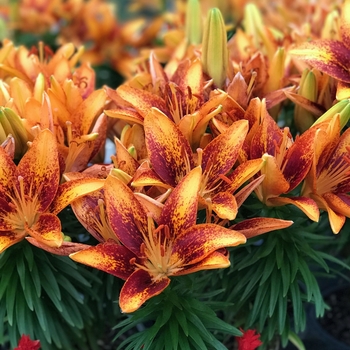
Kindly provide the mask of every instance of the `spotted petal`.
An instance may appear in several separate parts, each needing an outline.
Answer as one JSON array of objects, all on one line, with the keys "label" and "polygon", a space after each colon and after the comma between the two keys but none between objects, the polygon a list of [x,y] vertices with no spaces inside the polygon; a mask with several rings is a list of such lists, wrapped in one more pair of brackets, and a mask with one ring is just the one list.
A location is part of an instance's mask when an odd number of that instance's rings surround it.
[{"label": "spotted petal", "polygon": [[291,191],[301,183],[304,179],[308,173],[311,167],[314,156],[314,147],[315,139],[317,132],[317,128],[310,128],[299,137],[296,140],[290,148],[288,149],[284,159],[285,159],[282,165],[283,170],[283,174],[286,179],[290,185],[289,191]]},{"label": "spotted petal", "polygon": [[139,230],[147,230],[147,216],[146,212],[140,203],[135,197],[132,191],[122,182],[112,176],[108,176],[104,187],[106,203],[106,208],[111,227],[121,242],[137,256],[142,256],[140,249],[140,247],[143,242],[142,232]]},{"label": "spotted petal", "polygon": [[230,263],[228,251],[225,249],[221,249],[217,251],[215,251],[202,260],[195,264],[187,266],[183,269],[178,272],[177,272],[173,275],[178,276],[188,274],[203,270],[215,269],[222,268],[226,268],[230,266]]},{"label": "spotted petal", "polygon": [[232,167],[236,161],[240,150],[243,144],[246,135],[248,131],[248,122],[245,120],[241,120],[234,123],[222,134],[221,134],[208,144],[203,151],[203,155],[202,166],[209,179],[208,187],[213,182],[217,180],[217,177],[221,174],[226,174]]},{"label": "spotted petal", "polygon": [[152,108],[151,112],[144,118],[144,124],[146,139],[146,144],[151,164],[155,171],[163,180],[163,181],[172,186],[176,186],[178,182],[194,165],[192,157],[192,152],[189,144],[178,128],[173,122],[157,109]]},{"label": "spotted petal", "polygon": [[14,177],[16,173],[16,166],[12,160],[6,152],[1,146],[0,148],[0,192],[4,192],[6,195],[6,193],[9,189]]},{"label": "spotted petal", "polygon": [[111,240],[97,245],[96,245],[69,255],[72,260],[100,270],[125,280],[134,272],[134,265],[130,264],[131,259],[135,258],[135,255],[125,247]]},{"label": "spotted petal", "polygon": [[117,92],[119,96],[132,105],[143,118],[148,114],[152,107],[155,107],[164,113],[168,115],[168,110],[164,100],[158,96],[153,93],[147,91],[134,88],[127,85],[122,85],[118,87]]},{"label": "spotted petal", "polygon": [[260,218],[255,218],[244,220],[239,223],[232,226],[231,229],[238,231],[243,234],[244,234],[247,239],[269,232],[276,230],[285,228],[291,226],[293,223],[293,221],[270,218],[258,217]]},{"label": "spotted petal", "polygon": [[346,47],[343,42],[334,40],[317,40],[310,42],[306,42],[294,49],[289,51],[289,53],[297,56],[319,70],[331,76],[344,82],[350,82],[350,74],[349,70],[350,64],[350,48]]},{"label": "spotted petal", "polygon": [[171,259],[170,261],[174,263],[182,260],[182,266],[186,266],[195,264],[202,260],[218,249],[226,247],[235,246],[246,242],[246,237],[237,231],[232,230],[213,224],[199,224],[191,227],[183,232],[174,242]]},{"label": "spotted petal", "polygon": [[344,214],[338,213],[331,208],[328,203],[326,199],[316,194],[311,194],[310,196],[314,199],[319,207],[323,209],[327,210],[328,214],[329,223],[334,234],[335,233],[336,234],[340,232],[345,223],[346,218]]},{"label": "spotted petal", "polygon": [[178,236],[182,231],[196,224],[198,201],[198,193],[202,174],[200,167],[196,167],[179,183],[169,197],[164,206],[159,222],[159,224],[163,224],[168,226],[173,236],[174,237]]},{"label": "spotted petal", "polygon": [[0,231],[0,254],[8,248],[13,245],[19,242],[24,238],[25,234],[17,234],[12,231]]},{"label": "spotted petal", "polygon": [[225,192],[219,192],[211,198],[213,211],[222,219],[234,220],[236,217],[238,210],[238,208],[237,203],[235,198],[231,193]]},{"label": "spotted petal", "polygon": [[101,179],[85,178],[81,178],[70,181],[64,183],[59,186],[56,196],[50,207],[50,212],[56,214],[57,214],[66,207],[72,202],[76,199],[82,196],[100,189],[104,186],[105,180]]},{"label": "spotted petal", "polygon": [[154,281],[151,275],[145,270],[139,269],[134,272],[127,280],[123,286],[120,293],[119,304],[121,308],[122,312],[129,313],[136,311],[144,302],[153,297],[160,294],[170,283],[170,279],[165,276],[162,278]]},{"label": "spotted petal", "polygon": [[61,246],[63,242],[63,236],[61,232],[61,222],[57,216],[50,213],[41,214],[38,220],[35,224],[30,227],[26,227],[26,232],[35,239],[39,242],[47,246],[57,248]]},{"label": "spotted petal", "polygon": [[28,236],[28,237],[24,238],[33,245],[39,248],[48,252],[56,255],[67,256],[76,252],[79,251],[86,249],[90,247],[89,245],[79,243],[69,242],[64,241],[61,245],[60,247],[50,247],[43,243],[38,241],[32,237]]},{"label": "spotted petal", "polygon": [[30,196],[38,195],[39,205],[38,212],[44,212],[49,207],[55,196],[58,188],[60,177],[60,171],[58,154],[55,136],[47,129],[41,132],[33,142],[31,147],[18,164],[18,174],[23,177],[24,188],[24,192]]},{"label": "spotted petal", "polygon": [[287,204],[291,204],[297,207],[301,210],[312,220],[316,222],[318,222],[320,213],[317,205],[313,199],[305,197],[276,197],[274,198],[269,198],[267,202],[268,205],[273,206],[282,206]]}]

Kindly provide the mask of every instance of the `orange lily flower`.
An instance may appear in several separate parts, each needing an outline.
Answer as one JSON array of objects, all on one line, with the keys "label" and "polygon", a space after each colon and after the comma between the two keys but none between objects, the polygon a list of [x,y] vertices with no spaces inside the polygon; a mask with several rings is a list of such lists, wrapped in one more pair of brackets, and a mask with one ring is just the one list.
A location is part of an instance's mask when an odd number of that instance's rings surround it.
[{"label": "orange lily flower", "polygon": [[107,213],[112,228],[121,245],[113,239],[69,256],[74,260],[99,269],[126,280],[120,294],[119,303],[123,312],[132,312],[138,309],[144,302],[152,297],[161,293],[170,283],[169,277],[192,273],[200,270],[226,267],[230,265],[227,252],[222,248],[246,243],[245,236],[236,231],[230,230],[214,224],[204,224],[196,225],[198,196],[201,178],[201,170],[199,166],[190,172],[178,185],[169,197],[164,206],[156,227],[154,221],[127,186],[117,179],[110,176],[106,181],[105,194]]},{"label": "orange lily flower", "polygon": [[321,71],[338,80],[338,84],[336,96],[339,101],[350,96],[350,72],[349,68],[350,42],[350,0],[345,0],[342,6],[342,10],[339,26],[339,30],[340,40],[323,39],[306,42],[289,51],[290,54],[295,55]]},{"label": "orange lily flower", "polygon": [[326,132],[319,133],[315,141],[316,149],[313,164],[302,188],[302,194],[315,200],[319,208],[327,211],[331,228],[334,233],[338,233],[344,225],[346,217],[350,217],[350,197],[348,194],[350,191],[350,129],[348,129],[340,136],[340,127],[339,118],[335,118],[329,126]]},{"label": "orange lily flower", "polygon": [[[250,139],[245,146],[248,158],[253,159],[262,157],[265,161],[260,173],[266,176],[263,181],[255,190],[259,200],[269,206],[280,206],[288,204],[293,204],[303,211],[311,220],[318,221],[319,217],[319,211],[315,202],[311,198],[300,196],[294,197],[280,196],[283,194],[288,194],[298,186],[304,179],[308,173],[311,167],[314,154],[314,145],[317,133],[321,126],[311,128],[293,142],[290,136],[288,128],[280,129],[276,123],[268,113],[264,101],[258,104],[256,100],[249,110],[249,116],[254,115],[254,109],[256,118],[251,130],[253,135],[250,135]],[[262,118],[260,124],[258,115]]]},{"label": "orange lily flower", "polygon": [[78,197],[103,186],[103,180],[88,180],[82,179],[59,185],[60,179],[60,167],[56,141],[52,133],[48,130],[43,130],[33,142],[31,147],[20,161],[17,167],[4,150],[0,147],[0,251],[0,253],[10,246],[22,240],[29,234],[42,247],[60,248],[63,243],[63,236],[61,232],[61,223],[56,215]]},{"label": "orange lily flower", "polygon": [[109,95],[116,103],[118,108],[104,111],[108,116],[143,125],[144,119],[153,106],[162,112],[171,120],[175,122],[186,137],[194,150],[198,147],[210,120],[216,115],[222,111],[222,103],[226,98],[228,94],[223,91],[218,89],[208,92],[209,99],[207,101],[204,96],[205,86],[204,87],[202,67],[200,61],[196,60],[192,62],[185,60],[180,63],[171,78],[168,77],[159,63],[152,54],[150,60],[150,72],[142,75],[138,75],[131,81],[118,87],[116,93],[109,90]]},{"label": "orange lily flower", "polygon": [[[232,220],[236,217],[238,208],[235,196],[231,194],[251,177],[259,171],[263,163],[262,159],[246,163],[234,171],[231,175],[225,176],[233,167],[236,161],[248,130],[248,121],[241,120],[234,123],[221,134],[207,144],[204,149],[198,149],[197,160],[193,155],[189,143],[175,124],[157,109],[153,109],[145,118],[144,124],[148,154],[152,169],[147,169],[143,172],[141,168],[134,177],[132,186],[144,186],[153,185],[167,188],[175,187],[184,176],[197,164],[204,168],[199,193],[201,206],[208,208],[208,221],[212,210],[221,218]],[[248,185],[251,192],[255,188]]]}]

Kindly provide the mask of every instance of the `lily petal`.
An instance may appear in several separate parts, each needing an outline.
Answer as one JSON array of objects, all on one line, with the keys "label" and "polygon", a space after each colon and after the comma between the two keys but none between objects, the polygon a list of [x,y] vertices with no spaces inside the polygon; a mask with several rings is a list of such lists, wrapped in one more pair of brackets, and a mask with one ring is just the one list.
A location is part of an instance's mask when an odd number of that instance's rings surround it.
[{"label": "lily petal", "polygon": [[127,280],[123,286],[120,293],[119,302],[122,312],[129,313],[136,311],[144,302],[153,297],[160,294],[170,283],[170,279],[165,276],[158,280],[154,281],[149,273],[146,271],[139,269],[134,272]]},{"label": "lily petal", "polygon": [[33,245],[48,252],[56,255],[67,256],[76,252],[86,249],[90,247],[89,245],[79,243],[69,242],[64,241],[61,245],[61,246],[57,248],[55,247],[50,247],[43,243],[38,241],[32,237],[25,237],[25,239]]},{"label": "lily petal", "polygon": [[143,124],[143,118],[140,113],[130,110],[119,108],[115,108],[117,109],[104,110],[104,113],[108,116],[112,118],[121,119],[132,123]]},{"label": "lily petal", "polygon": [[3,191],[7,192],[11,184],[12,180],[16,173],[16,166],[13,161],[2,147],[0,147],[0,190]]},{"label": "lily petal", "polygon": [[56,215],[49,213],[44,213],[39,216],[38,221],[30,227],[26,227],[25,229],[27,233],[39,242],[50,247],[57,248],[61,246],[63,242],[63,236],[61,232],[61,223],[59,219]]},{"label": "lily petal", "polygon": [[316,203],[313,199],[305,197],[275,197],[273,198],[269,198],[267,202],[268,205],[273,206],[282,206],[287,204],[291,204],[294,205],[304,212],[312,221],[318,222],[320,213],[318,207]]},{"label": "lily petal", "polygon": [[168,109],[164,100],[158,96],[153,93],[147,91],[134,88],[127,85],[122,85],[117,88],[117,92],[119,96],[132,105],[144,119],[152,107],[154,107],[158,109],[167,115],[169,114]]},{"label": "lily petal", "polygon": [[173,247],[172,254],[170,261],[174,263],[178,261],[182,261],[182,266],[188,266],[197,263],[205,258],[215,251],[221,248],[237,246],[237,245],[246,243],[246,237],[238,231],[232,230],[213,224],[200,224],[191,227],[183,232],[180,236],[175,239]]},{"label": "lily petal", "polygon": [[283,173],[284,177],[290,183],[289,191],[291,191],[298,186],[308,173],[311,167],[314,156],[314,147],[315,139],[317,132],[318,128],[310,128],[301,135],[296,140],[288,150],[285,156],[285,160],[282,165]]},{"label": "lily petal", "polygon": [[234,197],[231,193],[225,192],[220,192],[211,198],[213,211],[222,219],[234,220],[236,217],[238,210],[237,201],[236,203],[235,195]]},{"label": "lily petal", "polygon": [[289,51],[290,54],[296,55],[307,62],[314,67],[332,77],[340,80],[344,82],[350,82],[350,75],[349,68],[350,66],[349,49],[340,41],[324,39],[325,40],[318,40],[304,43],[296,48]]},{"label": "lily petal", "polygon": [[56,140],[52,132],[46,129],[41,132],[33,142],[31,147],[22,158],[17,167],[18,173],[23,179],[24,187],[24,192],[32,196],[37,193],[39,204],[38,212],[45,212],[53,200],[56,194],[58,188],[60,177],[60,171],[58,154]]},{"label": "lily petal", "polygon": [[134,271],[134,265],[129,263],[131,259],[135,258],[135,255],[125,247],[111,240],[104,243],[101,243],[95,246],[91,246],[88,248],[69,255],[70,258],[75,261],[100,270],[113,275],[124,280],[126,280]]},{"label": "lily petal", "polygon": [[261,201],[265,203],[269,199],[272,197],[276,197],[283,193],[287,192],[289,188],[289,184],[286,180],[277,164],[275,157],[268,155],[264,155],[263,157],[265,161],[263,166],[261,169],[261,174],[266,175],[261,185],[256,189],[256,193]]},{"label": "lily petal", "polygon": [[13,245],[19,242],[24,239],[25,234],[21,235],[19,235],[15,233],[12,231],[0,231],[0,254],[8,248]]},{"label": "lily petal", "polygon": [[136,255],[140,257],[143,255],[140,250],[140,247],[143,242],[142,233],[140,230],[147,230],[147,215],[145,210],[140,203],[135,197],[132,191],[122,182],[112,176],[108,176],[104,188],[107,214],[112,228],[121,242]]},{"label": "lily petal", "polygon": [[98,190],[104,186],[105,180],[101,179],[82,178],[63,183],[59,187],[55,198],[50,207],[50,212],[56,214],[57,214],[66,207],[72,202],[76,199],[87,194]]},{"label": "lily petal", "polygon": [[323,197],[327,202],[330,208],[337,213],[343,215],[347,217],[350,217],[350,196],[345,194],[339,195],[330,192],[323,194]]},{"label": "lily petal", "polygon": [[[245,120],[241,120],[234,123],[222,134],[221,134],[208,144],[203,151],[203,155],[202,166],[209,179],[215,182],[220,174],[226,174],[232,167],[236,161],[240,150],[243,144],[246,135],[248,131],[248,122]],[[211,186],[209,182],[207,186]]]},{"label": "lily petal", "polygon": [[269,232],[276,230],[285,228],[291,226],[293,223],[293,221],[270,218],[259,217],[245,220],[239,223],[232,226],[231,229],[238,231],[243,234],[244,234],[247,239]]},{"label": "lily petal", "polygon": [[312,193],[310,195],[316,202],[320,208],[327,210],[330,225],[333,232],[335,234],[339,233],[345,223],[346,217],[340,213],[335,212],[328,204],[327,200],[321,196]]},{"label": "lily petal", "polygon": [[[228,251],[225,249],[221,249],[217,251],[215,251],[202,260],[197,263],[193,265],[188,266],[185,268],[176,273],[174,273],[174,276],[178,276],[192,273],[203,270],[215,269],[222,268],[226,268],[230,266],[230,263]],[[225,254],[221,252],[222,251],[226,252],[225,253]]]},{"label": "lily petal", "polygon": [[150,113],[144,118],[144,124],[146,139],[146,144],[150,161],[155,171],[164,181],[172,186],[174,186],[185,176],[189,169],[193,167],[194,163],[192,157],[192,152],[189,144],[178,128],[173,122],[157,109],[152,108]]},{"label": "lily petal", "polygon": [[198,193],[202,174],[201,167],[196,167],[178,184],[170,195],[165,204],[158,224],[163,224],[168,226],[173,237],[177,237],[182,231],[196,224],[198,201]]}]

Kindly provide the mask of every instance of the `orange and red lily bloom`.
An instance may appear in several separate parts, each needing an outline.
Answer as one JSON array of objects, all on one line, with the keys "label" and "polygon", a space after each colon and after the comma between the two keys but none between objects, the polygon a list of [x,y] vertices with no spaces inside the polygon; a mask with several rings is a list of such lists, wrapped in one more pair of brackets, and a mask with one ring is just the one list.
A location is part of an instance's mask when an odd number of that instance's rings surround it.
[{"label": "orange and red lily bloom", "polygon": [[282,131],[261,104],[255,104],[258,110],[257,114],[261,114],[261,107],[264,111],[261,117],[263,118],[260,125],[254,125],[254,132],[250,139],[250,143],[245,148],[249,158],[254,159],[262,156],[265,161],[260,173],[265,176],[262,183],[257,187],[255,191],[259,199],[268,206],[280,206],[288,204],[293,204],[303,211],[311,220],[318,221],[319,217],[319,211],[315,202],[311,198],[299,196],[295,197],[280,196],[283,194],[287,194],[296,188],[304,179],[309,171],[313,161],[315,137],[320,127],[315,126],[307,131],[293,142],[289,134],[289,129],[285,127]]},{"label": "orange and red lily bloom", "polygon": [[126,280],[120,294],[119,304],[123,312],[132,312],[136,310],[147,300],[161,293],[170,283],[169,276],[177,276],[191,273],[201,270],[228,267],[230,264],[227,251],[223,248],[245,243],[246,239],[241,233],[212,224],[196,224],[198,200],[198,193],[202,176],[200,167],[196,167],[185,177],[180,182],[169,197],[164,206],[159,219],[156,225],[150,214],[148,214],[129,188],[115,177],[109,176],[106,181],[105,188],[105,195],[107,214],[112,228],[121,245],[113,239],[69,256],[74,260],[99,269]]},{"label": "orange and red lily bloom", "polygon": [[150,63],[151,73],[146,73],[142,75],[137,75],[133,80],[118,87],[117,91],[110,90],[109,95],[116,103],[118,108],[105,111],[108,116],[124,120],[133,123],[143,124],[145,118],[153,106],[160,111],[176,124],[187,139],[194,151],[199,146],[201,139],[207,128],[209,121],[216,115],[222,111],[222,103],[226,98],[228,94],[223,91],[218,89],[204,94],[206,90],[204,85],[202,68],[199,59],[192,62],[185,60],[179,64],[177,69],[170,79],[163,69],[151,54]]},{"label": "orange and red lily bloom", "polygon": [[[153,108],[144,120],[144,124],[146,139],[146,145],[150,162],[155,174],[151,174],[152,170],[148,170],[143,174],[141,169],[135,176],[132,186],[143,186],[152,185],[166,187],[175,187],[184,176],[197,164],[202,166],[203,171],[199,193],[201,206],[209,208],[208,217],[213,209],[220,218],[232,220],[236,217],[238,208],[235,197],[232,193],[251,177],[259,171],[263,163],[262,159],[247,163],[239,168],[239,173],[235,172],[229,178],[225,176],[234,166],[248,131],[248,122],[244,120],[236,121],[222,133],[206,145],[204,149],[198,149],[197,160],[193,155],[190,144],[176,125],[157,109]],[[255,188],[251,188],[250,193]]]},{"label": "orange and red lily bloom", "polygon": [[16,166],[6,152],[0,147],[0,253],[29,235],[36,241],[38,246],[56,248],[62,247],[63,239],[60,221],[56,215],[76,198],[103,186],[103,180],[81,179],[59,185],[61,176],[60,171],[59,157],[55,138],[49,130],[43,130],[33,142],[31,147]]},{"label": "orange and red lily bloom", "polygon": [[350,191],[350,129],[347,129],[339,138],[340,132],[339,118],[335,125],[337,126],[331,132],[319,134],[316,140],[316,145],[317,149],[313,165],[306,179],[302,190],[302,194],[315,200],[319,208],[327,211],[331,228],[334,233],[338,233],[344,225],[346,217],[350,217],[350,197],[348,194]]},{"label": "orange and red lily bloom", "polygon": [[319,70],[338,80],[337,99],[341,100],[350,96],[350,73],[349,66],[350,44],[350,1],[346,0],[343,4],[342,9],[342,13],[340,18],[339,29],[340,40],[323,39],[306,42],[298,46],[294,49],[290,50],[290,54],[297,56]]}]

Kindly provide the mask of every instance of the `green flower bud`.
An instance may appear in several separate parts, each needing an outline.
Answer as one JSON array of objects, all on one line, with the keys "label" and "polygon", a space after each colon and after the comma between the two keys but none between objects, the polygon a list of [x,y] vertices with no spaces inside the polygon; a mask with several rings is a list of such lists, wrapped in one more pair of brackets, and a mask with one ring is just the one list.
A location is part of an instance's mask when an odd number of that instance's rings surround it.
[{"label": "green flower bud", "polygon": [[201,62],[202,60],[203,71],[209,75],[217,86],[221,88],[223,85],[227,75],[228,61],[227,35],[223,18],[219,9],[214,8],[209,11],[204,27],[204,31],[202,43],[202,55]]},{"label": "green flower bud", "polygon": [[[300,88],[297,94],[313,102],[316,102],[318,93],[317,83],[315,74],[309,69],[305,69],[303,72],[300,83]],[[315,122],[316,116],[301,106],[296,104],[294,112],[294,118],[295,124],[298,130],[303,133]]]},{"label": "green flower bud", "polygon": [[20,158],[24,154],[27,149],[27,140],[28,142],[27,133],[21,119],[12,109],[5,107],[0,107],[0,138],[1,136],[0,143],[4,142],[8,135],[12,135],[15,141],[15,158]]},{"label": "green flower bud", "polygon": [[316,122],[312,125],[315,125],[322,122],[327,120],[333,117],[337,114],[339,113],[340,115],[340,125],[341,129],[346,125],[349,120],[350,116],[350,99],[345,99],[340,101],[334,105],[326,112],[316,120]]},{"label": "green flower bud", "polygon": [[186,17],[185,30],[187,39],[190,44],[196,45],[202,43],[203,22],[202,24],[201,9],[200,4],[198,0],[188,0],[186,10]]}]

